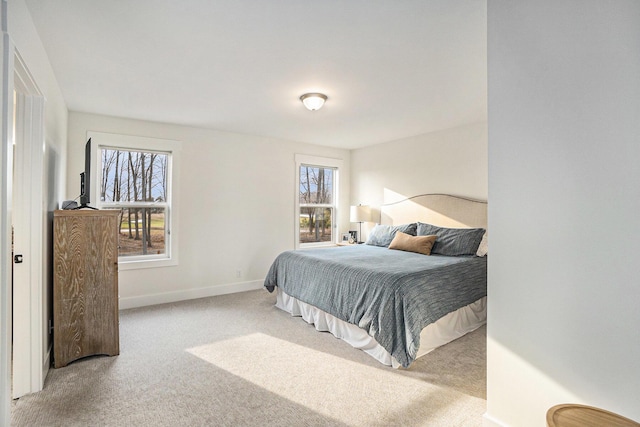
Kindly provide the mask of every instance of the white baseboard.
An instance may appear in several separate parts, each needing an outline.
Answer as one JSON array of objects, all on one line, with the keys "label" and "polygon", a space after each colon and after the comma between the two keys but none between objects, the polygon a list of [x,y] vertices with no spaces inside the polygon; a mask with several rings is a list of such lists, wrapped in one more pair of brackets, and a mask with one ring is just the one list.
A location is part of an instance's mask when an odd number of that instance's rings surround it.
[{"label": "white baseboard", "polygon": [[262,280],[242,282],[237,283],[176,291],[132,297],[119,298],[119,309],[122,310],[126,309],[160,304],[207,297],[254,290],[262,288],[264,283]]},{"label": "white baseboard", "polygon": [[491,416],[487,413],[486,412],[483,416],[483,427],[508,427],[508,425],[501,422]]}]

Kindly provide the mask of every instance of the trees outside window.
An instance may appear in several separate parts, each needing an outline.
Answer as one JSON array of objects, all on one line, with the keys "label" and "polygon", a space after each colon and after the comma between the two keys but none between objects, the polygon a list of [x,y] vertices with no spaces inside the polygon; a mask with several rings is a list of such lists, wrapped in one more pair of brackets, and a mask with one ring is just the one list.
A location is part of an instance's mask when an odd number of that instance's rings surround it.
[{"label": "trees outside window", "polygon": [[300,224],[299,231],[300,243],[333,242],[334,208],[334,169],[320,166],[301,165],[299,170],[300,182],[299,201],[300,211],[299,218]]},{"label": "trees outside window", "polygon": [[163,152],[143,151],[101,146],[99,150],[100,160],[100,204],[102,208],[112,209],[116,208],[121,210],[119,225],[119,257],[167,257],[169,234],[168,171],[171,153]]}]

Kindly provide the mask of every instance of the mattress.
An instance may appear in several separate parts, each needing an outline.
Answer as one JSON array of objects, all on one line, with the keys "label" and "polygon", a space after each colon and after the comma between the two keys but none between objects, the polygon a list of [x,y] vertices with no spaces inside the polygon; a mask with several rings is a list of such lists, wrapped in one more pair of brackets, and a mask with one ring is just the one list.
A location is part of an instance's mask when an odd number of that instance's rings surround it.
[{"label": "mattress", "polygon": [[351,247],[314,249],[283,252],[276,258],[265,280],[265,287],[272,292],[276,287],[298,301],[308,304],[334,317],[363,330],[398,361],[403,367],[408,367],[417,355],[421,343],[420,333],[424,328],[448,314],[473,303],[486,296],[486,259],[472,256],[456,257],[437,255],[429,256],[367,245],[355,245]]},{"label": "mattress", "polygon": [[[353,324],[346,322],[307,303],[301,301],[287,294],[282,289],[277,288],[276,307],[295,316],[302,317],[306,322],[315,326],[316,330],[324,332],[329,332],[337,338],[342,339],[353,347],[361,350],[385,365],[398,369],[402,365],[371,336],[367,332]],[[435,349],[467,334],[486,324],[487,306],[487,296],[450,313],[424,328],[420,333],[420,345],[415,359],[427,354]]]}]

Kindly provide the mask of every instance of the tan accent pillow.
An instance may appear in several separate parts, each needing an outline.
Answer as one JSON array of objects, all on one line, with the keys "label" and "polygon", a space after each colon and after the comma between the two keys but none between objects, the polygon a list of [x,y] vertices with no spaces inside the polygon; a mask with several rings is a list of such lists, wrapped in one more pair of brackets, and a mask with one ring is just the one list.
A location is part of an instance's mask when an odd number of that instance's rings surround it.
[{"label": "tan accent pillow", "polygon": [[398,231],[388,247],[389,249],[393,249],[406,251],[429,255],[431,254],[431,250],[437,238],[437,235],[418,236],[414,236]]},{"label": "tan accent pillow", "polygon": [[479,257],[483,257],[487,255],[488,253],[488,232],[485,232],[477,250],[476,255]]}]

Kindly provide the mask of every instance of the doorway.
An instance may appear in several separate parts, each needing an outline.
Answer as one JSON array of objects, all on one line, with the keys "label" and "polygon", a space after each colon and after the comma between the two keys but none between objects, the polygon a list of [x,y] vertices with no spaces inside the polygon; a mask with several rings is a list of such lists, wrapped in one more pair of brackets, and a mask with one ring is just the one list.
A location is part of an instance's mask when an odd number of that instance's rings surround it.
[{"label": "doorway", "polygon": [[49,339],[47,326],[46,281],[44,275],[43,242],[46,215],[43,200],[44,134],[44,98],[17,50],[14,56],[13,171],[11,227],[13,232],[12,305],[12,339],[11,350],[12,398],[18,398],[26,394],[41,390],[49,367],[48,348]]}]

